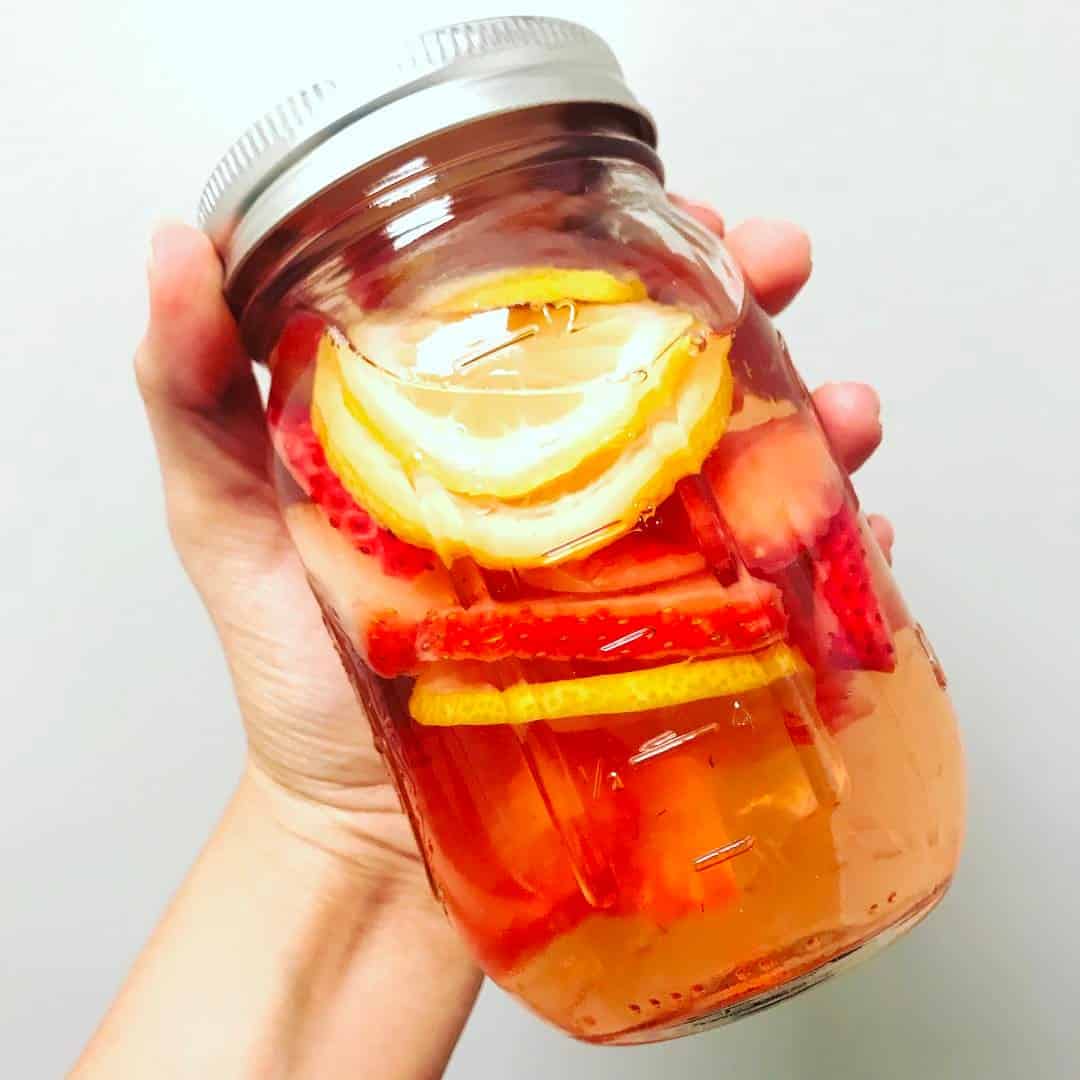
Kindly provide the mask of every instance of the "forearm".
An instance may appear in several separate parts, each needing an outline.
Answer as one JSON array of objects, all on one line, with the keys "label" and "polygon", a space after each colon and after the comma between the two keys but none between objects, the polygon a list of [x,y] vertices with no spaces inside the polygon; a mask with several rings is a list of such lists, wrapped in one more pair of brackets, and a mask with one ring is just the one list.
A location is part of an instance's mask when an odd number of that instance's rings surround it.
[{"label": "forearm", "polygon": [[257,783],[244,779],[219,826],[133,970],[112,1009],[74,1071],[75,1080],[198,1077],[202,1080],[264,1078],[379,1076],[381,1080],[426,1080],[440,1076],[474,999],[480,978],[443,918],[415,882],[369,872],[289,835],[272,821]]}]

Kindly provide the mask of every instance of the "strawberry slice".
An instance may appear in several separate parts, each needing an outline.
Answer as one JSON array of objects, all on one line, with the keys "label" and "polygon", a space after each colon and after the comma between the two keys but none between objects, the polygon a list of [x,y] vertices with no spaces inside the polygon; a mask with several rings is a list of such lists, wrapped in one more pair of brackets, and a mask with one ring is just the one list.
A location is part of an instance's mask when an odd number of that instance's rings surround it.
[{"label": "strawberry slice", "polygon": [[824,533],[845,499],[843,477],[831,456],[824,437],[809,419],[796,414],[724,436],[702,470],[742,557],[750,567],[773,573],[790,563],[803,550],[810,548]]},{"label": "strawberry slice", "polygon": [[815,704],[827,730],[835,735],[857,721],[869,715],[874,711],[875,699],[866,687],[860,687],[856,673],[848,671],[832,671],[819,674],[815,681]]},{"label": "strawberry slice", "polygon": [[783,633],[786,622],[778,587],[748,577],[731,587],[723,587],[710,575],[701,573],[660,588],[610,596],[566,596],[508,603],[483,598],[465,609],[448,571],[439,563],[409,579],[387,573],[378,555],[362,553],[314,504],[296,503],[285,511],[290,530],[320,596],[332,607],[362,658],[378,674],[387,677],[416,673],[425,660],[474,659],[492,662],[510,657],[605,661],[605,666],[624,661],[685,655],[756,651]]},{"label": "strawberry slice", "polygon": [[[823,725],[830,734],[836,735],[852,724],[872,714],[875,706],[875,698],[866,688],[860,686],[855,672],[845,670],[825,669],[816,672],[814,682],[814,704]],[[798,746],[813,746],[814,738],[805,715],[786,710],[783,715],[785,726],[793,743]]]},{"label": "strawberry slice", "polygon": [[731,866],[721,863],[701,871],[697,860],[732,838],[717,795],[722,788],[708,768],[690,755],[673,753],[652,759],[636,772],[629,787],[646,812],[640,819],[639,836],[630,854],[630,871],[626,876],[629,894],[627,908],[663,927],[671,925],[684,918],[727,908],[739,898],[739,889]]},{"label": "strawberry slice", "polygon": [[268,360],[272,378],[267,407],[267,419],[272,428],[279,423],[283,412],[287,410],[302,415],[306,414],[309,392],[304,393],[303,380],[310,380],[319,343],[327,327],[325,319],[310,311],[296,311],[288,319]]},{"label": "strawberry slice", "polygon": [[513,729],[495,726],[462,729],[409,727],[401,736],[415,772],[413,797],[426,823],[429,842],[426,851],[445,906],[492,970],[500,973],[581,921],[591,910],[578,885],[551,808],[528,765],[521,742]]},{"label": "strawberry slice", "polygon": [[689,521],[698,545],[713,572],[722,583],[729,584],[738,579],[739,567],[729,532],[707,483],[701,475],[681,479],[676,488],[676,495]]},{"label": "strawberry slice", "polygon": [[439,562],[411,578],[388,573],[381,558],[373,552],[366,555],[342,529],[332,527],[325,512],[317,506],[300,500],[285,508],[285,519],[315,590],[364,661],[379,674],[394,675],[416,668],[415,629],[430,611],[454,606],[457,596],[446,569]]},{"label": "strawberry slice", "polygon": [[792,636],[815,665],[850,670],[893,671],[896,662],[891,634],[874,587],[872,570],[859,528],[857,512],[846,503],[844,477],[831,456],[822,434],[810,420],[798,414],[775,419],[725,436],[702,469],[724,521],[747,565],[760,572],[778,577],[784,589]]},{"label": "strawberry slice", "polygon": [[280,455],[298,485],[324,512],[332,525],[343,532],[360,552],[377,556],[385,574],[412,579],[435,566],[436,558],[430,551],[403,541],[382,526],[356,502],[331,469],[307,416],[287,410],[278,412],[273,430],[274,441]]},{"label": "strawberry slice", "polygon": [[[618,661],[750,651],[763,647],[783,632],[786,620],[777,587],[748,577],[726,587],[701,569],[701,556],[683,544],[642,535],[609,558],[602,582],[656,580],[656,573],[635,560],[665,547],[664,573],[690,570],[673,583],[616,594],[554,596],[511,603],[483,598],[466,609],[460,605],[449,575],[431,553],[403,542],[383,527],[352,499],[330,468],[308,420],[283,411],[274,432],[275,444],[293,476],[324,518],[358,553],[351,561],[328,549],[325,537],[301,551],[313,576],[341,598],[334,603],[363,657],[377,673],[389,677],[415,672],[425,660],[471,659],[491,662],[507,658]],[[321,574],[316,565],[328,563]]]},{"label": "strawberry slice", "polygon": [[739,574],[739,567],[725,526],[706,482],[699,476],[689,476],[679,482],[674,493],[630,533],[584,559],[562,563],[556,566],[520,571],[519,578],[530,587],[567,593],[610,592],[641,588],[687,576],[709,568],[724,585],[734,584]]},{"label": "strawberry slice", "polygon": [[815,608],[819,639],[825,646],[826,656],[834,667],[850,670],[894,671],[896,663],[896,652],[888,625],[874,589],[871,571],[855,511],[845,505],[834,517],[827,530],[813,549],[816,602]]},{"label": "strawberry slice", "polygon": [[[481,601],[468,608],[432,612],[415,631],[416,656],[419,661],[452,660],[496,661],[503,658],[613,661],[658,659],[663,657],[745,652],[759,649],[784,631],[786,621],[777,587],[749,577],[725,588],[711,574],[701,573],[672,584],[638,592],[601,597],[566,596],[513,603]],[[383,639],[395,634],[394,626],[373,627]],[[383,641],[379,646],[389,652],[402,652],[402,646]],[[397,627],[396,633],[410,633],[410,628]]]},{"label": "strawberry slice", "polygon": [[698,573],[705,568],[705,559],[693,545],[643,531],[636,530],[583,559],[570,561],[551,567],[533,568],[519,571],[520,580],[533,588],[562,593],[603,593],[642,588]]}]

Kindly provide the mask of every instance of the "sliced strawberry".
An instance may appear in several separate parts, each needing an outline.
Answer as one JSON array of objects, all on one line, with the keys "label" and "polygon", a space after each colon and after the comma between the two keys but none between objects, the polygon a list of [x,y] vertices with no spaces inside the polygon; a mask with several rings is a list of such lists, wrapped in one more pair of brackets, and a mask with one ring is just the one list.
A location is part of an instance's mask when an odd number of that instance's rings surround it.
[{"label": "sliced strawberry", "polygon": [[[489,662],[508,657],[619,661],[707,653],[745,652],[760,648],[785,629],[785,619],[777,587],[748,577],[727,588],[709,574],[699,574],[670,585],[639,592],[597,598],[573,596],[512,603],[480,601],[469,608],[432,612],[414,634],[418,661],[475,659]],[[402,646],[380,645],[390,651]]]},{"label": "sliced strawberry", "polygon": [[[814,703],[821,722],[829,733],[835,735],[857,721],[871,714],[874,708],[874,698],[857,685],[857,673],[845,670],[828,669],[815,672]],[[798,746],[809,746],[813,744],[814,738],[805,713],[785,711],[783,715],[786,728],[793,743]]]},{"label": "sliced strawberry", "polygon": [[782,590],[788,621],[788,636],[822,678],[839,671],[864,670],[892,671],[895,666],[895,651],[885,608],[879,599],[868,552],[859,527],[857,512],[845,504],[834,516],[819,541],[782,570],[770,576]]},{"label": "sliced strawberry", "polygon": [[705,568],[705,560],[700,552],[690,544],[671,540],[650,532],[636,530],[583,559],[566,562],[555,566],[523,570],[518,573],[522,581],[533,588],[566,593],[604,593],[643,588],[700,572]]},{"label": "sliced strawberry", "polygon": [[838,733],[856,721],[862,719],[873,712],[875,702],[872,696],[858,686],[856,672],[835,670],[821,673],[816,677],[815,694],[815,703],[826,729],[833,734]]},{"label": "sliced strawberry", "polygon": [[630,533],[584,559],[561,563],[556,566],[520,571],[519,576],[524,583],[535,588],[571,593],[592,592],[612,592],[641,588],[700,572],[708,566],[724,584],[733,584],[738,576],[738,565],[725,527],[706,483],[699,476],[685,478],[676,486],[676,491]]},{"label": "sliced strawberry", "polygon": [[823,534],[844,500],[844,482],[820,431],[810,420],[798,414],[725,435],[702,470],[743,559],[753,568],[773,572],[790,563],[800,551],[810,548]]},{"label": "sliced strawberry", "polygon": [[739,573],[739,566],[728,530],[707,482],[699,475],[682,479],[676,487],[677,496],[688,518],[699,547],[709,566],[718,579],[725,584],[735,582]]},{"label": "sliced strawberry", "polygon": [[[499,724],[456,729],[411,725],[401,734],[413,769],[416,802],[430,828],[429,859],[446,905],[492,972],[503,972],[570,930],[600,906],[609,906],[588,897],[589,862],[621,884],[638,837],[640,807],[616,770],[624,768],[626,755],[619,742],[601,728],[555,739],[542,729],[523,733]],[[583,861],[581,844],[588,846],[588,858]]]},{"label": "sliced strawberry", "polygon": [[390,575],[411,578],[434,568],[437,560],[433,553],[403,541],[382,526],[354,500],[331,469],[319,442],[306,415],[298,416],[288,411],[279,413],[274,431],[274,441],[280,455],[299,486],[324,512],[332,525],[343,532],[358,550],[365,554],[374,554],[379,560],[384,572]]},{"label": "sliced strawberry", "polygon": [[[615,662],[688,655],[751,651],[760,648],[783,632],[786,620],[777,587],[748,577],[727,588],[700,571],[666,586],[613,595],[573,595],[507,602],[484,598],[464,608],[450,573],[427,553],[406,545],[377,524],[348,497],[327,467],[322,451],[307,425],[282,424],[278,432],[278,444],[316,506],[300,504],[290,509],[290,525],[299,522],[305,535],[297,540],[308,569],[343,619],[359,652],[377,673],[389,677],[415,672],[422,661],[470,658],[490,662],[513,657]],[[409,573],[400,572],[401,552]]]},{"label": "sliced strawberry", "polygon": [[413,797],[428,830],[427,856],[446,908],[493,971],[501,972],[570,928],[591,911],[581,893],[559,835],[523,755],[521,744],[512,728],[493,726],[464,729],[411,727],[402,734],[413,771]]},{"label": "sliced strawberry", "polygon": [[272,379],[267,407],[267,419],[271,426],[278,424],[284,409],[305,414],[308,394],[303,392],[303,381],[310,378],[319,343],[327,327],[326,320],[313,312],[297,311],[290,316],[281,333],[268,361]]},{"label": "sliced strawberry", "polygon": [[739,890],[731,867],[722,862],[706,867],[707,854],[733,839],[719,802],[720,785],[710,768],[685,751],[659,755],[636,767],[627,786],[641,808],[638,837],[628,854],[629,866],[623,876],[627,888],[623,908],[666,927],[681,919],[725,908],[738,898]]},{"label": "sliced strawberry", "polygon": [[415,631],[420,622],[432,610],[450,608],[457,600],[447,570],[439,563],[411,577],[389,574],[378,554],[362,552],[341,529],[332,527],[322,509],[309,503],[297,501],[284,512],[290,533],[319,596],[329,606],[362,659],[377,673],[392,676],[416,668]]},{"label": "sliced strawberry", "polygon": [[474,659],[491,662],[503,659],[540,657],[609,664],[669,656],[753,651],[783,633],[786,621],[778,590],[774,585],[748,578],[727,589],[706,573],[693,576],[666,587],[605,597],[571,596],[505,603],[485,598],[464,609],[449,572],[440,563],[408,579],[388,574],[378,555],[362,553],[316,506],[300,502],[287,510],[287,520],[304,562],[324,600],[334,608],[359,653],[375,672],[386,677],[415,673],[425,660]]},{"label": "sliced strawberry", "polygon": [[855,511],[845,505],[834,517],[829,527],[813,549],[818,632],[832,666],[843,669],[893,671],[896,663],[896,654],[890,631],[875,591],[871,571]]}]

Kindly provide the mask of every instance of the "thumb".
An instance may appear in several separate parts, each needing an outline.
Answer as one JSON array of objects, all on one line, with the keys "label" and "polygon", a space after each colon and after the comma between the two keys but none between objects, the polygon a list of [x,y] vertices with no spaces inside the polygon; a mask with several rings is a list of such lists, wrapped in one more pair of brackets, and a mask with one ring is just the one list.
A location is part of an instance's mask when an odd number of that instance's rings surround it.
[{"label": "thumb", "polygon": [[211,243],[201,232],[183,225],[167,225],[154,233],[149,271],[149,325],[135,357],[136,379],[146,407],[158,454],[172,534],[181,558],[205,595],[215,568],[237,553],[253,560],[277,551],[284,534],[269,473],[269,445],[258,388],[222,291],[222,269]]}]

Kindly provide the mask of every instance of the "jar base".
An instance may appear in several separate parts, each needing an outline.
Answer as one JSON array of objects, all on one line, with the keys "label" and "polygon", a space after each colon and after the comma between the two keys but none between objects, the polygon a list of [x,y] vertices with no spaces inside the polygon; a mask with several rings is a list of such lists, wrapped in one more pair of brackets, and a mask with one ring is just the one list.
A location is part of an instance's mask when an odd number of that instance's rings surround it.
[{"label": "jar base", "polygon": [[665,1041],[723,1026],[781,1003],[874,956],[923,920],[943,898],[951,883],[951,876],[917,905],[892,924],[881,929],[830,959],[787,980],[783,985],[760,992],[749,990],[744,996],[721,1007],[696,1015],[638,1027],[611,1035],[582,1040],[599,1045],[637,1045]]}]

